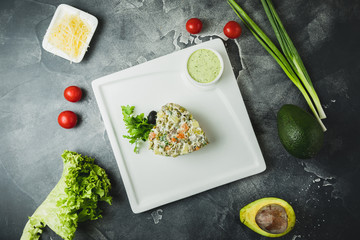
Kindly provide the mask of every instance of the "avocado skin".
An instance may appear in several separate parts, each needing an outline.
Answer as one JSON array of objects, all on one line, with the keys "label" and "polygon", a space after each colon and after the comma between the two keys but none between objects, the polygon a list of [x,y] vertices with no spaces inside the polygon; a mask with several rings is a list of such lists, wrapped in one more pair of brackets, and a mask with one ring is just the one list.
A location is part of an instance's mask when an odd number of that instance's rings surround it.
[{"label": "avocado skin", "polygon": [[[274,197],[265,197],[252,202],[242,208],[239,213],[240,221],[252,230],[257,233],[264,236],[273,238],[280,237],[285,235],[293,229],[295,225],[296,219],[295,213],[292,207],[289,203],[282,199]],[[260,208],[270,204],[276,204],[282,206],[285,210],[287,214],[288,218],[288,225],[286,230],[282,233],[278,234],[274,234],[266,232],[259,227],[256,222],[255,219],[258,212]]]},{"label": "avocado skin", "polygon": [[295,157],[302,159],[308,159],[314,157],[320,150],[323,144],[324,134],[322,129],[320,125],[317,121],[312,115],[301,108],[295,105],[287,104],[282,106],[277,115],[277,120],[278,134],[281,142],[284,147],[289,153]]}]

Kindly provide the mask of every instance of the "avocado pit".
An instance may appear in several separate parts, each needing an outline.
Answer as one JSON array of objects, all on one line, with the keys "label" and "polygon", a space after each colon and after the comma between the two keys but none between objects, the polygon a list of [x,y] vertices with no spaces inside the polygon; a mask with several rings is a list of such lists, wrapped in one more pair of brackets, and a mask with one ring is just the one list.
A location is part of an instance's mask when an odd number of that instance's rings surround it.
[{"label": "avocado pit", "polygon": [[279,234],[285,232],[288,226],[288,217],[285,208],[277,204],[269,204],[265,206],[261,208],[260,208],[256,215],[255,220],[258,226],[263,230],[269,233],[275,234]]}]

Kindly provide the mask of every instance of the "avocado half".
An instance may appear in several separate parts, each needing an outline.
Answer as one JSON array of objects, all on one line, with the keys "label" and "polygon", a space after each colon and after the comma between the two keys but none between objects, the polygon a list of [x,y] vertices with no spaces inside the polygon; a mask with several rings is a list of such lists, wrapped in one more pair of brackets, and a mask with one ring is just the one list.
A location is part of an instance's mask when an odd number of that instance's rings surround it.
[{"label": "avocado half", "polygon": [[247,205],[240,210],[240,221],[248,227],[257,233],[267,237],[280,237],[286,234],[291,231],[294,227],[296,218],[294,211],[290,204],[285,201],[281,199],[272,197],[268,197],[257,200]]}]

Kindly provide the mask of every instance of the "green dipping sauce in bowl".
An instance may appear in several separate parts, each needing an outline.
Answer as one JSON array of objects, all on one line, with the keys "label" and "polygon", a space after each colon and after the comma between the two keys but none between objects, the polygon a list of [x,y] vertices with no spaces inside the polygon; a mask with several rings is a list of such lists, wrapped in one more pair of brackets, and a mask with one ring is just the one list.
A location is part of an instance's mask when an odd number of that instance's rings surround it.
[{"label": "green dipping sauce in bowl", "polygon": [[193,52],[188,59],[187,64],[187,72],[191,79],[202,85],[208,85],[218,80],[222,74],[223,68],[223,62],[220,54],[213,50],[209,49],[200,49]]}]

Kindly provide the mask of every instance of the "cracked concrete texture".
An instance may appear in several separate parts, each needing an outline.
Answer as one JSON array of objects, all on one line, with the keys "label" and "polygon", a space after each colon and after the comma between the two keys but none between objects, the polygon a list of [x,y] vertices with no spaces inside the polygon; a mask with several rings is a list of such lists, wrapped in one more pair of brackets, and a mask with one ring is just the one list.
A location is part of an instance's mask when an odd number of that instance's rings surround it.
[{"label": "cracked concrete texture", "polygon": [[[291,103],[306,108],[306,104],[299,92],[271,57],[244,27],[241,38],[227,41],[221,30],[228,20],[239,20],[225,1],[179,1],[158,0],[114,1],[69,1],[65,2],[99,17],[99,26],[82,63],[72,64],[43,50],[41,42],[56,8],[62,1],[5,0],[0,2],[0,193],[0,235],[5,239],[18,239],[27,219],[57,183],[62,171],[61,152],[67,149],[94,157],[100,166],[106,169],[112,179],[114,202],[113,206],[105,208],[104,219],[79,226],[75,239],[142,239],[151,237],[161,239],[264,239],[241,224],[238,219],[238,211],[248,203],[259,198],[273,196],[283,198],[293,205],[297,216],[296,228],[283,239],[349,239],[359,222],[357,215],[360,211],[358,204],[359,193],[357,186],[360,167],[358,160],[359,111],[358,54],[360,4],[356,1],[274,1],[279,14],[303,59],[328,116],[324,122],[328,129],[323,150],[314,159],[302,161],[288,155],[277,138],[276,113],[282,104]],[[267,165],[265,172],[138,215],[132,213],[91,87],[91,80],[136,65],[214,38],[223,38],[246,106]],[[274,36],[259,1],[238,1],[251,17],[275,40]],[[60,128],[56,120],[59,112],[70,109],[81,115],[79,126],[69,131]],[[61,96],[68,85],[76,85],[84,89],[84,99],[78,103],[69,103]],[[205,27],[199,35],[190,35],[183,26],[190,17],[200,17]],[[43,238],[60,239],[49,230],[44,233]]]}]

